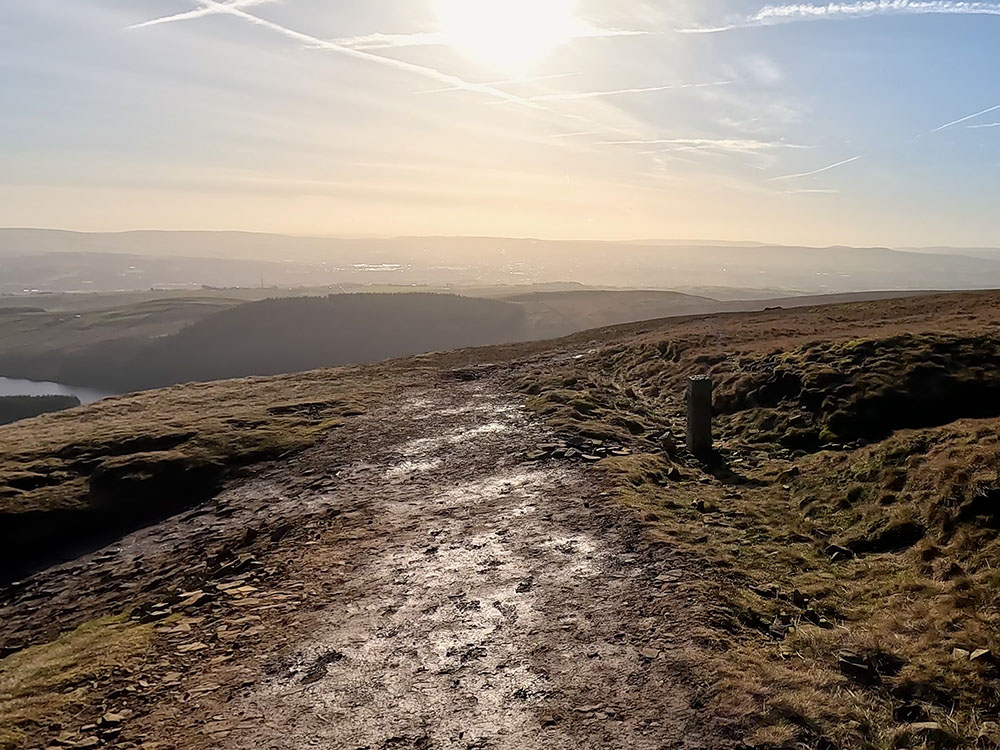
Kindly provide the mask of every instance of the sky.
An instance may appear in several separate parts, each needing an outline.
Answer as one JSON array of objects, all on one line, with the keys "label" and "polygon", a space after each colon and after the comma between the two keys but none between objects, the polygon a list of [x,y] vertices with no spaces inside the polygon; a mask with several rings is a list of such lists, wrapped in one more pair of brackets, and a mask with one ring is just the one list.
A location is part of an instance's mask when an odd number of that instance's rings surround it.
[{"label": "sky", "polygon": [[823,4],[718,0],[135,0],[5,0],[0,11],[0,226],[37,226],[94,231],[148,228],[242,230],[331,236],[488,235],[607,239],[655,238],[740,240],[824,246],[1000,245],[1000,2],[876,0]]}]

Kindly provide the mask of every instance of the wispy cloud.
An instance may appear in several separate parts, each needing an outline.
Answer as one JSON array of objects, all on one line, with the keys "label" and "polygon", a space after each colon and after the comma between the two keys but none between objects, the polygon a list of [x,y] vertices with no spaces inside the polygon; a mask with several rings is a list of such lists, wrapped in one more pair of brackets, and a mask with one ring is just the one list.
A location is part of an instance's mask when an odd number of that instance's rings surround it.
[{"label": "wispy cloud", "polygon": [[684,149],[689,150],[699,149],[744,152],[761,151],[784,148],[797,149],[810,149],[814,146],[803,145],[781,142],[772,142],[747,139],[717,139],[695,138],[673,138],[671,139],[632,140],[604,141],[600,145],[640,145],[644,146],[659,145],[665,145],[677,147],[673,149],[664,149],[667,151]]},{"label": "wispy cloud", "polygon": [[[563,73],[523,78],[502,80],[487,82],[480,85],[485,85],[493,87],[522,85],[526,84],[579,76],[578,72]],[[414,93],[422,94],[432,94],[463,90],[453,86],[438,88],[421,90]]]},{"label": "wispy cloud", "polygon": [[377,32],[369,34],[335,39],[334,43],[347,47],[372,50],[411,47],[446,45],[447,41],[446,36],[439,32],[420,32],[401,34],[389,34]]},{"label": "wispy cloud", "polygon": [[[383,49],[448,45],[452,41],[448,35],[441,31],[394,34],[379,32],[333,40],[336,44],[357,49],[376,50]],[[649,31],[596,27],[582,22],[570,31],[569,39],[603,38],[645,36],[660,33]]]},{"label": "wispy cloud", "polygon": [[861,159],[863,155],[859,155],[810,171],[799,173],[784,175],[772,178],[772,181],[778,181],[806,177],[826,172],[834,169],[857,161]]},{"label": "wispy cloud", "polygon": [[950,128],[981,116],[995,111],[1000,110],[1000,105],[996,105],[977,112],[951,121],[922,134],[924,136],[934,134]]},{"label": "wispy cloud", "polygon": [[853,19],[882,15],[917,15],[924,14],[979,15],[1000,15],[1000,3],[988,2],[945,0],[865,0],[860,2],[846,3],[833,2],[821,5],[798,3],[800,4],[766,5],[754,15],[735,20],[724,25],[687,28],[678,30],[685,33],[716,33],[736,29],[813,20]]},{"label": "wispy cloud", "polygon": [[[242,19],[250,23],[273,31],[310,48],[320,49],[417,75],[457,89],[485,95],[507,102],[540,109],[538,104],[490,85],[473,83],[430,67],[378,55],[319,38],[306,33],[297,31],[249,13],[242,9],[248,0],[235,0],[225,3],[214,0],[199,0],[203,8],[192,13],[207,12],[200,15],[219,14],[228,14]],[[175,21],[187,20],[193,17],[189,14],[176,14],[143,23],[129,28],[138,28]],[[255,0],[255,4],[261,4],[266,0]]]},{"label": "wispy cloud", "polygon": [[827,189],[816,188],[812,189],[800,189],[785,191],[785,194],[793,195],[800,194],[840,194],[841,191],[837,189]]},{"label": "wispy cloud", "polygon": [[[157,18],[131,27],[136,28],[188,20],[214,14],[227,14],[257,26],[268,29],[296,42],[304,48],[322,50],[415,75],[439,84],[437,88],[429,90],[435,92],[454,90],[483,95],[498,101],[522,106],[566,120],[572,120],[593,128],[602,128],[601,132],[621,132],[615,127],[609,127],[577,113],[554,111],[544,104],[546,97],[527,98],[504,90],[508,82],[475,83],[432,67],[374,53],[367,49],[353,47],[336,40],[332,41],[290,28],[248,12],[244,8],[250,5],[262,5],[275,0],[197,0],[201,7],[194,11]],[[577,37],[622,36],[635,36],[654,32],[629,31],[589,27],[577,33]],[[570,99],[591,98],[627,92],[588,92],[566,96],[554,95],[552,99],[566,98]],[[364,46],[364,40],[373,45],[379,38],[384,41],[393,38],[387,35],[377,34],[364,37],[355,37],[353,41]],[[567,73],[551,76],[552,78],[575,75]],[[414,41],[414,35],[402,35]],[[420,35],[427,41],[430,35]],[[393,46],[405,46],[398,41]]]},{"label": "wispy cloud", "polygon": [[[1000,110],[1000,105],[996,105],[945,123],[931,130],[914,137],[911,142],[915,142],[922,138],[938,133],[989,113]],[[857,161],[863,158],[862,154],[810,171],[773,177],[771,181],[779,181],[807,177],[826,172]],[[982,125],[977,127],[1000,126],[1000,123]]]},{"label": "wispy cloud", "polygon": [[683,89],[699,88],[732,85],[734,81],[716,81],[714,82],[679,84],[669,84],[649,87],[633,88],[625,88],[612,90],[581,92],[571,92],[540,95],[529,97],[529,101],[535,102],[548,101],[557,101],[580,100],[608,97],[631,94],[649,93]]},{"label": "wispy cloud", "polygon": [[[205,6],[201,8],[131,25],[127,29],[141,29],[167,23],[198,19],[206,16],[215,15],[227,12],[218,8]],[[230,2],[224,3],[227,7],[236,9],[247,8],[270,3],[275,0],[230,0]]]}]

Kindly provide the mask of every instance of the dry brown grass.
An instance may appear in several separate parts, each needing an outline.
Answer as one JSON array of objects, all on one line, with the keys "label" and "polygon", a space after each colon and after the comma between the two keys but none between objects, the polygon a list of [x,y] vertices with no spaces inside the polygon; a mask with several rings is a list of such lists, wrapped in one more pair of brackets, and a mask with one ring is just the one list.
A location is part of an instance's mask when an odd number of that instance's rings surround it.
[{"label": "dry brown grass", "polygon": [[[923,301],[819,309],[815,311],[664,323],[614,341],[610,337],[541,374],[524,373],[518,383],[533,407],[561,433],[615,431],[637,454],[600,462],[618,486],[620,500],[635,510],[673,548],[705,560],[712,573],[703,590],[712,618],[700,635],[722,677],[715,706],[742,726],[742,738],[753,747],[866,748],[997,747],[1000,742],[1000,673],[993,657],[971,662],[969,654],[981,648],[1000,655],[1000,457],[1000,401],[968,397],[993,384],[993,332],[998,320],[998,295],[969,295],[933,310]],[[805,409],[797,386],[764,403],[738,396],[760,389],[780,367],[822,391],[828,378],[839,390],[834,399],[815,402],[815,425],[833,414],[850,430],[852,413],[877,421],[880,410],[868,396],[910,399],[903,409],[885,409],[888,430],[860,430],[851,436],[858,446],[814,453],[819,445],[788,447],[789,416]],[[660,440],[664,430],[680,437],[683,427],[682,385],[688,376],[707,372],[718,379],[728,412],[718,417],[720,461],[706,466],[673,449],[680,440]],[[623,416],[644,426],[643,432],[622,434],[613,420]],[[931,402],[923,413],[906,414],[928,397]],[[815,343],[828,323],[830,343]],[[927,427],[906,431],[908,419]],[[834,555],[831,544],[851,551]]]},{"label": "dry brown grass", "polygon": [[387,372],[377,367],[323,371],[276,378],[258,378],[181,386],[115,398],[86,407],[0,427],[0,578],[21,575],[58,558],[61,548],[110,539],[135,527],[155,521],[211,497],[233,472],[255,462],[274,459],[303,449],[377,400],[384,388],[393,387],[409,376],[404,372]]},{"label": "dry brown grass", "polygon": [[383,388],[374,374],[350,370],[335,370],[276,378],[259,378],[186,385],[110,399],[90,406],[0,427],[0,511],[8,513],[81,507],[88,500],[79,483],[103,465],[121,464],[129,456],[158,452],[193,464],[250,462],[300,448],[312,442],[317,434],[338,424],[346,417],[362,411]]},{"label": "dry brown grass", "polygon": [[107,617],[86,624],[46,645],[31,647],[0,661],[0,749],[7,750],[31,746],[31,740],[39,728],[50,730],[56,726],[67,726],[77,723],[82,714],[91,714],[99,708],[94,706],[89,690],[93,681],[104,678],[114,670],[121,670],[146,652],[153,637],[153,625],[139,625],[128,621],[126,617]]},{"label": "dry brown grass", "polygon": [[[722,463],[705,467],[684,454],[664,432],[680,436],[684,420],[680,386],[688,375],[713,370],[718,376],[784,352],[804,352],[817,339],[841,346],[855,340],[884,341],[906,334],[986,338],[1000,321],[1000,295],[980,294],[642,324],[578,335],[562,341],[424,356],[409,363],[173,388],[0,428],[0,507],[9,514],[87,508],[105,477],[129,487],[149,486],[179,467],[230,467],[300,449],[385,391],[448,368],[480,368],[484,363],[517,360],[512,376],[532,406],[559,431],[627,443],[635,453],[599,463],[618,485],[620,498],[676,549],[706,562],[710,622],[698,633],[721,676],[715,708],[739,721],[745,740],[756,747],[859,748],[996,747],[1000,676],[989,660],[974,664],[957,649],[1000,649],[997,590],[1000,583],[995,515],[1000,420],[969,420],[896,433],[877,444],[833,452],[800,453],[745,430],[746,411],[737,409],[720,421]],[[102,668],[104,630],[63,638],[16,663],[7,658],[0,676],[6,710],[31,720],[31,696],[50,693],[60,664]],[[841,671],[841,651],[871,666],[871,680]],[[802,404],[781,399],[766,408],[779,418]],[[830,543],[853,548],[854,556],[830,556]],[[914,718],[937,722],[941,729],[914,728]],[[961,347],[947,366],[962,369]],[[129,493],[135,503],[149,500],[140,493]],[[921,535],[894,533],[921,527]],[[865,372],[865,358],[851,365]],[[841,385],[862,382],[849,376]]]}]

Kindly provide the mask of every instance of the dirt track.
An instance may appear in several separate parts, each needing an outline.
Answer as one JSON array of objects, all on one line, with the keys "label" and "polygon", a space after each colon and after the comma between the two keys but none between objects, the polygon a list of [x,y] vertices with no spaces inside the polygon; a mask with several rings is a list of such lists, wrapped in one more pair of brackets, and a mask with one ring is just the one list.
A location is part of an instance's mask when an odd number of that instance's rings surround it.
[{"label": "dirt track", "polygon": [[[725,745],[697,712],[703,690],[688,624],[698,618],[697,606],[684,591],[697,573],[677,562],[663,546],[650,546],[635,519],[616,505],[585,465],[560,462],[526,463],[524,455],[549,435],[518,406],[485,383],[446,381],[432,391],[404,392],[304,454],[234,484],[209,508],[134,534],[118,545],[38,576],[3,611],[29,633],[41,627],[41,615],[56,623],[124,606],[124,599],[171,577],[193,576],[218,549],[239,539],[256,555],[257,572],[213,585],[242,592],[191,605],[184,620],[159,627],[158,659],[141,670],[156,700],[132,701],[135,714],[111,746],[270,748],[631,748],[718,748]],[[42,605],[29,592],[48,590]],[[212,591],[205,573],[199,590]],[[103,708],[122,708],[109,697]]]}]

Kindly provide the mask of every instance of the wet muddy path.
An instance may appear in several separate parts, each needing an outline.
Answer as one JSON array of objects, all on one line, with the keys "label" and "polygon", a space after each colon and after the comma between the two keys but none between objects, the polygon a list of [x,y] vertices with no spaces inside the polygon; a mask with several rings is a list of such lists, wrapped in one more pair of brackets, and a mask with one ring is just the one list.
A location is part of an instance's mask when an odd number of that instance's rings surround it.
[{"label": "wet muddy path", "polygon": [[614,504],[596,472],[576,463],[525,461],[535,446],[551,436],[512,399],[487,383],[444,381],[437,388],[408,391],[330,435],[313,449],[232,484],[212,505],[132,535],[113,547],[36,576],[2,610],[29,634],[41,627],[42,614],[57,622],[103,608],[112,611],[175,578],[183,593],[174,597],[171,622],[160,627],[159,658],[136,676],[153,697],[108,745],[121,747],[334,748],[362,749],[714,748],[723,746],[699,715],[698,656],[686,624],[698,609],[682,585],[696,575],[662,546],[651,546],[634,517]]}]

